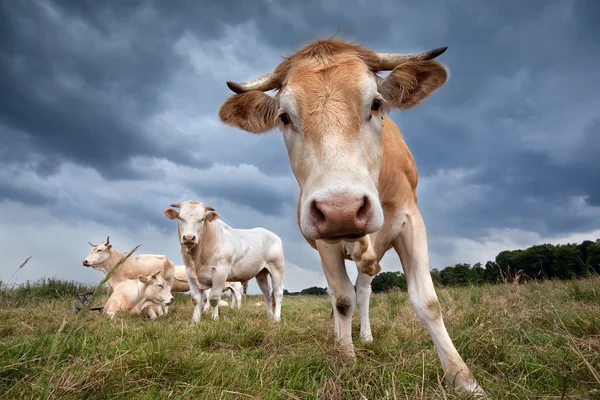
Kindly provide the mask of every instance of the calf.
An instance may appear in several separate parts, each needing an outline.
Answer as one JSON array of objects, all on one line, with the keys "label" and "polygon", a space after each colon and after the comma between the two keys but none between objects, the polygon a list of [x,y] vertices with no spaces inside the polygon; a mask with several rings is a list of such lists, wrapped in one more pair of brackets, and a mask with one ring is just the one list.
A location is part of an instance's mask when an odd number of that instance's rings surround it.
[{"label": "calf", "polygon": [[[213,320],[218,318],[218,310],[216,306],[224,288],[226,281],[246,281],[254,277],[265,298],[268,317],[280,322],[281,306],[283,295],[282,277],[284,270],[284,257],[282,241],[277,235],[263,228],[237,229],[231,227],[221,220],[215,209],[198,201],[190,200],[185,202],[173,204],[163,212],[168,218],[178,220],[178,236],[191,292],[196,301],[193,317],[193,321],[200,322],[201,310],[201,290],[211,288],[209,302],[213,308],[212,313]],[[275,307],[274,314],[268,278],[269,274],[271,277]]]},{"label": "calf", "polygon": [[157,271],[150,275],[139,275],[137,279],[127,279],[122,281],[116,285],[111,295],[105,304],[103,312],[113,319],[115,315],[118,311],[126,311],[135,314],[141,314],[153,320],[157,318],[160,314],[156,314],[156,309],[160,309],[167,306],[172,303],[174,299],[171,293],[169,284],[160,276],[161,271]]}]

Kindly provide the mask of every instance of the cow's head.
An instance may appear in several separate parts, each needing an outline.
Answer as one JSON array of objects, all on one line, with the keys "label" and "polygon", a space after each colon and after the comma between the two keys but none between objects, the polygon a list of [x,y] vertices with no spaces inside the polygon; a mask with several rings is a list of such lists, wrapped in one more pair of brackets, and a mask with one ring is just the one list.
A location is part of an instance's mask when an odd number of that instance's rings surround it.
[{"label": "cow's head", "polygon": [[180,244],[189,251],[200,241],[205,224],[211,223],[219,218],[219,214],[211,207],[198,201],[190,200],[181,203],[171,204],[171,208],[164,209],[164,214],[171,220],[178,218],[178,228]]},{"label": "cow's head", "polygon": [[147,301],[159,305],[169,305],[175,300],[171,293],[171,286],[162,278],[160,271],[158,271],[153,274],[148,276],[142,275],[138,276],[139,281],[146,285],[145,297]]},{"label": "cow's head", "polygon": [[112,246],[109,241],[109,236],[107,236],[106,242],[101,242],[95,245],[89,242],[88,243],[93,247],[89,254],[83,261],[83,265],[87,267],[92,267],[95,269],[100,269],[104,262],[109,258],[110,254],[110,250]]},{"label": "cow's head", "polygon": [[[263,133],[278,127],[282,130],[292,169],[301,189],[300,208],[300,229],[307,238],[334,241],[342,239],[353,240],[378,230],[383,225],[383,213],[378,194],[378,182],[382,158],[382,117],[385,110],[393,108],[408,109],[418,104],[446,82],[449,73],[446,67],[432,59],[443,53],[446,47],[416,54],[381,54],[338,39],[313,41],[286,59],[271,72],[250,81],[239,84],[228,81],[227,85],[235,93],[220,106],[219,115],[222,122],[253,133]],[[392,71],[384,79],[378,75],[378,71]],[[274,97],[263,92],[274,89],[279,90]]]}]

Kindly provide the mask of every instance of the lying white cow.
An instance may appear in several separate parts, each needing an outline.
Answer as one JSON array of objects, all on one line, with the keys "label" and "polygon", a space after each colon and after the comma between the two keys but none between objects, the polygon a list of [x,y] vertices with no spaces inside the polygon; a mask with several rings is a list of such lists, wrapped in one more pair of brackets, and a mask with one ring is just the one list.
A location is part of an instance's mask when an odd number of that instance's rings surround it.
[{"label": "lying white cow", "polygon": [[[212,315],[213,319],[218,319],[218,309],[217,305],[226,281],[246,281],[255,277],[259,287],[264,295],[268,318],[272,318],[276,321],[280,321],[281,307],[283,295],[282,277],[284,270],[284,258],[282,241],[277,235],[263,228],[243,229],[234,229],[219,219],[219,214],[211,207],[195,200],[190,200],[182,203],[172,204],[170,208],[164,210],[164,214],[170,219],[178,218],[178,235],[191,293],[197,299],[192,319],[196,322],[200,321],[201,311],[201,290],[211,288],[209,302],[213,308]],[[268,278],[269,274],[271,277],[275,307],[274,313]]]},{"label": "lying white cow", "polygon": [[[230,290],[231,294],[231,309],[234,309],[236,302],[237,304],[237,308],[240,309],[243,290],[244,288],[242,282],[226,282],[223,288],[222,292],[227,292],[225,291]],[[210,289],[201,290],[202,311],[210,311],[211,308],[208,300],[210,293]]]},{"label": "lying white cow", "polygon": [[[137,280],[139,275],[150,275],[156,271],[160,271],[163,279],[165,280],[171,290],[175,275],[175,271],[173,263],[164,255],[146,254],[136,254],[134,253],[121,264],[113,273],[107,282],[110,290],[113,291],[118,284],[128,279]],[[91,267],[106,274],[128,253],[114,249],[107,236],[106,242],[101,242],[95,245],[88,242],[93,248],[88,255],[83,261],[83,265],[87,267]],[[168,307],[157,307],[155,312],[160,315],[168,312]]]},{"label": "lying white cow", "polygon": [[157,319],[156,309],[160,309],[167,306],[172,303],[174,299],[171,293],[170,288],[166,281],[160,276],[161,272],[158,271],[151,275],[139,275],[138,279],[129,279],[122,281],[116,285],[111,295],[105,304],[103,312],[113,319],[115,315],[118,311],[126,311],[135,314],[141,314],[152,319]]},{"label": "lying white cow", "polygon": [[175,265],[174,268],[174,279],[173,284],[171,288],[171,292],[180,292],[184,293],[190,290],[189,284],[185,272],[185,265]]}]

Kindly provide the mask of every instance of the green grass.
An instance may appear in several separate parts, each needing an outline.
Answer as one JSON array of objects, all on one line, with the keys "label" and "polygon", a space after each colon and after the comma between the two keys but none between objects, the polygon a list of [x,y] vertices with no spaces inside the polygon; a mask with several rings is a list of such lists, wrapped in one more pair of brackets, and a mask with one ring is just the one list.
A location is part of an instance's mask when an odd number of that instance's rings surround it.
[{"label": "green grass", "polygon": [[[75,313],[76,298],[71,294],[66,297],[52,295],[47,301],[8,301],[9,294],[0,294],[0,399],[52,398],[56,399],[159,398],[228,399],[442,399],[468,398],[453,393],[440,382],[443,372],[429,336],[416,317],[404,291],[372,295],[371,320],[375,343],[365,344],[358,341],[358,314],[354,318],[354,333],[358,364],[349,367],[339,364],[333,344],[333,323],[328,296],[304,296],[284,297],[281,324],[267,321],[261,296],[247,296],[240,311],[221,308],[220,320],[212,321],[205,313],[197,326],[191,323],[192,305],[188,296],[178,294],[166,317],[153,321],[130,315],[119,315],[113,322],[98,312]],[[511,284],[438,290],[447,327],[459,351],[489,396],[494,399],[600,399],[600,278],[576,281],[532,283],[516,286]],[[102,293],[94,303],[101,304],[108,297]]]}]

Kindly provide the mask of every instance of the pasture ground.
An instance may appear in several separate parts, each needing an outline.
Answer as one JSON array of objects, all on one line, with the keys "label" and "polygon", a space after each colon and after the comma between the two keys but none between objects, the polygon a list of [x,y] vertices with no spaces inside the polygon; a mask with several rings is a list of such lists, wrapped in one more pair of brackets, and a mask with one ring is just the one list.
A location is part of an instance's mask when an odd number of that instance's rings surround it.
[{"label": "pasture ground", "polygon": [[[372,295],[371,320],[375,343],[365,344],[358,342],[358,314],[353,317],[357,364],[350,367],[338,365],[333,347],[333,323],[330,303],[327,296],[284,296],[281,325],[267,321],[261,296],[247,296],[240,311],[221,308],[220,320],[214,322],[204,314],[200,325],[191,324],[192,304],[188,296],[178,294],[165,319],[150,321],[137,316],[120,315],[112,322],[98,312],[74,313],[76,299],[71,297],[43,302],[11,303],[7,292],[0,295],[0,398],[109,399],[173,398],[216,399],[444,399],[462,398],[440,383],[442,370],[429,336],[416,317],[404,291]],[[458,350],[492,399],[600,399],[600,278],[586,280],[437,289],[446,323]],[[100,304],[106,295],[94,302]]]}]

